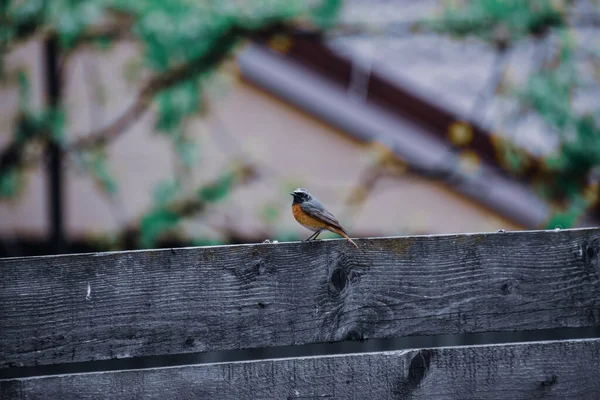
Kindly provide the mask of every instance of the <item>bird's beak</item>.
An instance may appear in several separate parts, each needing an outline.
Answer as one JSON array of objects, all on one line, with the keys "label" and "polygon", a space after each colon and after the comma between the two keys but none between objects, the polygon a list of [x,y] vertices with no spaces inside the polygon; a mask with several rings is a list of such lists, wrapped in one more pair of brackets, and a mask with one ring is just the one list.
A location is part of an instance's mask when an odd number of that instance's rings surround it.
[{"label": "bird's beak", "polygon": [[289,194],[293,196],[295,194],[293,193],[294,192],[290,193]]}]

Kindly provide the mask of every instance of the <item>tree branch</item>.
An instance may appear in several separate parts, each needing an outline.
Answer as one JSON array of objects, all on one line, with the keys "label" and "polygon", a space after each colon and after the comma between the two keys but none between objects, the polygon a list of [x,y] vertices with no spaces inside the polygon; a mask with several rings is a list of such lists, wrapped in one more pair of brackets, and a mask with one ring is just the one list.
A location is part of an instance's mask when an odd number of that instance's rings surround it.
[{"label": "tree branch", "polygon": [[148,211],[134,224],[129,226],[119,235],[122,239],[125,248],[138,248],[139,243],[144,247],[152,245],[168,232],[176,228],[180,220],[187,217],[195,216],[205,211],[210,204],[214,204],[226,197],[228,193],[237,187],[249,183],[258,177],[257,168],[251,163],[237,163],[220,177],[213,181],[199,188],[191,194],[184,197],[176,198],[164,204],[156,206]]},{"label": "tree branch", "polygon": [[129,109],[108,126],[97,131],[81,137],[67,147],[67,151],[78,150],[105,144],[116,138],[133,124],[149,107],[155,95],[181,81],[188,79],[201,72],[214,68],[225,59],[232,46],[239,37],[238,29],[232,29],[227,32],[213,45],[211,50],[189,63],[180,65],[152,78],[146,83]]},{"label": "tree branch", "polygon": [[[226,59],[234,45],[241,39],[245,37],[271,35],[277,32],[294,30],[293,26],[286,25],[279,23],[274,23],[263,27],[250,29],[239,26],[233,26],[219,37],[213,44],[208,52],[187,63],[178,65],[150,79],[144,86],[131,106],[120,116],[110,124],[103,128],[85,135],[81,135],[71,143],[63,147],[65,152],[85,150],[92,147],[104,145],[118,137],[140,118],[150,106],[155,95],[177,83],[193,77],[201,73],[215,68]],[[6,168],[18,166],[22,160],[21,156],[16,157],[12,154],[5,154],[14,151],[14,145],[10,144],[0,155],[0,160],[9,162],[2,162],[1,174]],[[40,161],[41,157],[28,159],[28,165],[34,165]],[[24,145],[18,148],[23,152]]]},{"label": "tree branch", "polygon": [[[142,116],[145,111],[149,108],[155,95],[179,82],[190,78],[204,71],[213,69],[224,60],[237,40],[245,34],[251,33],[242,29],[234,27],[222,35],[214,44],[210,51],[187,63],[176,66],[165,72],[155,76],[146,83],[131,106],[120,116],[106,127],[82,136],[65,146],[65,151],[75,151],[103,145],[117,138]],[[20,154],[25,146],[16,146],[11,142],[0,155],[0,160],[2,160],[0,172],[2,172],[7,168],[19,165],[22,159],[20,155],[15,156],[15,148]],[[39,161],[41,157],[29,160],[32,164]]]}]

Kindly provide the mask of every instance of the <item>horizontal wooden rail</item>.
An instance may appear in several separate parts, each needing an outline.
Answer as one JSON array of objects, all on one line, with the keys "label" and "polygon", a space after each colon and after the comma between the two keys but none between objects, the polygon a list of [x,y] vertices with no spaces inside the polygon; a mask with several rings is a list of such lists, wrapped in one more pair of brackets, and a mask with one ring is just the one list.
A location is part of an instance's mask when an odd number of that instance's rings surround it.
[{"label": "horizontal wooden rail", "polygon": [[309,357],[230,363],[210,364],[165,368],[52,376],[0,381],[0,394],[3,399],[97,399],[135,398],[152,399],[236,399],[406,399],[411,398],[442,399],[525,399],[554,398],[583,400],[600,398],[600,339],[504,345],[495,345],[426,349],[321,357]]},{"label": "horizontal wooden rail", "polygon": [[343,240],[156,250],[9,259],[0,259],[0,367],[33,366],[131,357],[175,354],[404,336],[512,331],[568,327],[596,327],[600,325],[600,229],[588,229],[366,239],[357,240],[358,250]]}]

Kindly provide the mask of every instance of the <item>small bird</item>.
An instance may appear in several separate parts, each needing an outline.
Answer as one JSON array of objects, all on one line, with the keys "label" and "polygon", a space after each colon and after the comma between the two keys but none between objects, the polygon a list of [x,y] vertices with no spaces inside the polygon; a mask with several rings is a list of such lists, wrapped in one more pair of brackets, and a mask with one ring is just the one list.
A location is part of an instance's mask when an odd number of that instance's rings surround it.
[{"label": "small bird", "polygon": [[325,208],[321,203],[304,188],[297,188],[294,192],[290,193],[293,197],[292,211],[295,219],[306,228],[314,232],[307,240],[308,241],[316,239],[322,230],[327,230],[344,237],[353,245],[357,248],[359,247],[349,238],[346,230],[340,224],[334,216],[329,212]]}]

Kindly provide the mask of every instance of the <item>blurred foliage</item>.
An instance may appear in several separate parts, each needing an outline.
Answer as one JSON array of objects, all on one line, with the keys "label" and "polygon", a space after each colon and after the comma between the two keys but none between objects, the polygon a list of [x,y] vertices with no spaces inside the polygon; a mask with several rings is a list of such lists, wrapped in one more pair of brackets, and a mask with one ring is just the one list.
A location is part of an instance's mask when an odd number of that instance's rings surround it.
[{"label": "blurred foliage", "polygon": [[281,215],[280,208],[277,203],[267,203],[261,208],[260,215],[263,220],[267,223],[275,223],[279,219]]},{"label": "blurred foliage", "polygon": [[196,113],[200,109],[199,89],[193,80],[189,80],[170,88],[157,95],[157,102],[159,106],[159,114],[156,128],[160,131],[168,133],[177,130],[180,126],[181,122],[188,116]]},{"label": "blurred foliage", "polygon": [[[131,63],[125,72],[129,78],[147,71],[156,78],[140,96],[152,96],[139,100],[139,107],[147,107],[151,102],[157,106],[156,130],[171,139],[172,146],[183,167],[190,168],[198,162],[198,144],[185,128],[186,119],[205,112],[205,87],[223,62],[232,55],[243,41],[254,34],[285,29],[298,25],[320,30],[333,26],[341,7],[342,0],[261,0],[246,2],[231,0],[211,0],[197,1],[183,0],[161,1],[131,0],[126,2],[114,0],[9,0],[3,4],[1,73],[5,75],[5,55],[12,49],[31,37],[41,38],[58,37],[62,56],[77,51],[81,44],[89,44],[103,51],[121,39],[133,39],[139,42],[143,50],[141,62]],[[182,189],[175,178],[158,184],[154,194],[155,206],[141,217],[139,227],[139,244],[143,247],[153,246],[162,235],[174,230],[182,219],[198,213],[208,204],[223,201],[235,186],[247,178],[248,168],[234,167],[209,184],[198,188],[190,198],[180,199]],[[64,139],[65,108],[34,111],[29,102],[29,89],[27,76],[24,70],[18,77],[21,90],[19,115],[15,118],[13,143],[6,148],[0,161],[0,199],[16,196],[22,186],[25,166],[24,154],[28,144],[37,141],[58,143],[66,149],[72,149]],[[77,148],[76,159],[105,193],[112,196],[118,192],[117,182],[108,165],[105,141],[95,141],[92,148]],[[195,238],[194,243],[206,243],[203,238]]]},{"label": "blurred foliage", "polygon": [[105,148],[100,148],[89,151],[82,152],[77,155],[77,161],[85,170],[104,193],[109,196],[115,196],[118,192],[118,187],[115,178],[107,161],[107,156]]},{"label": "blurred foliage", "polygon": [[495,43],[518,40],[532,34],[539,34],[550,28],[562,26],[566,23],[565,8],[571,2],[567,0],[475,0],[464,2],[450,2],[440,17],[423,22],[422,26],[426,29],[430,29],[442,33],[460,37],[470,36],[474,35],[487,41]]},{"label": "blurred foliage", "polygon": [[[156,112],[156,130],[170,139],[171,145],[181,165],[188,169],[200,162],[198,142],[185,127],[190,117],[201,116],[207,112],[207,86],[219,68],[249,36],[267,31],[272,35],[291,26],[311,27],[318,30],[334,29],[343,0],[259,0],[248,2],[229,0],[118,1],[113,0],[9,0],[3,3],[1,72],[3,78],[12,72],[5,70],[5,54],[28,38],[58,37],[62,56],[78,51],[81,45],[89,44],[100,50],[108,49],[121,39],[138,41],[143,51],[141,59],[130,62],[124,72],[130,81],[145,74],[150,75],[150,86],[140,94],[152,97],[139,102],[143,107],[154,104]],[[518,40],[533,36],[558,35],[562,40],[554,61],[546,64],[523,85],[514,88],[509,92],[525,107],[536,112],[560,138],[562,144],[556,153],[544,159],[544,169],[554,177],[539,190],[551,199],[563,194],[564,205],[547,224],[570,227],[596,200],[585,194],[589,172],[600,163],[600,148],[598,114],[583,114],[576,112],[573,103],[574,91],[582,85],[576,67],[576,48],[567,17],[571,0],[464,0],[448,2],[441,14],[420,24],[421,28],[459,38],[476,37],[503,50]],[[151,247],[167,233],[176,231],[182,220],[202,213],[207,206],[224,201],[236,186],[247,181],[250,174],[247,166],[235,166],[210,183],[184,193],[183,186],[176,177],[159,183],[154,190],[154,206],[142,215],[135,229],[138,246]],[[17,196],[24,185],[27,149],[34,143],[56,143],[70,150],[64,134],[66,109],[35,109],[31,106],[28,74],[24,69],[17,74],[20,97],[19,110],[14,122],[12,143],[2,153],[0,161],[0,200]],[[118,193],[117,180],[111,172],[105,142],[90,148],[78,148],[76,156],[94,181],[110,196]],[[509,170],[518,171],[526,169],[531,162],[527,154],[505,142],[500,148]],[[260,211],[263,220],[271,224],[279,218],[279,210],[275,204],[268,204]],[[297,236],[280,231],[279,240],[298,240]],[[219,241],[197,237],[193,243],[215,243]],[[291,184],[289,190],[302,185]],[[600,51],[594,51],[598,60]]]},{"label": "blurred foliage", "polygon": [[[558,225],[563,228],[572,227],[590,208],[598,203],[597,195],[589,190],[589,175],[600,163],[600,109],[583,112],[576,110],[574,100],[579,90],[585,89],[589,82],[581,78],[580,68],[583,54],[587,54],[587,62],[592,63],[597,71],[599,58],[595,55],[598,50],[589,48],[587,43],[577,44],[575,29],[568,17],[574,1],[566,0],[470,0],[448,4],[438,18],[423,22],[421,26],[458,38],[475,37],[493,44],[501,51],[511,45],[514,41],[528,37],[550,36],[558,42],[553,59],[532,73],[524,84],[518,84],[508,90],[508,94],[519,101],[522,109],[532,111],[539,115],[549,128],[549,133],[557,135],[560,144],[555,153],[545,156],[541,161],[541,168],[543,172],[533,184],[537,192],[562,205],[546,223],[545,228],[553,228]],[[533,157],[513,144],[496,139],[496,148],[506,168],[515,173],[521,173],[532,165]]]},{"label": "blurred foliage", "polygon": [[191,244],[193,246],[216,246],[226,244],[222,240],[207,238],[199,237],[201,238],[196,238],[192,239]]},{"label": "blurred foliage", "polygon": [[[204,211],[209,205],[223,200],[229,196],[236,186],[246,183],[255,177],[254,166],[241,164],[233,167],[211,182],[201,186],[195,190],[193,196],[182,197],[179,183],[175,180],[169,180],[159,183],[154,190],[154,207],[142,216],[139,225],[139,246],[143,248],[150,248],[164,235],[175,230],[183,218],[196,216]],[[196,244],[203,238],[194,238]]]},{"label": "blurred foliage", "polygon": [[[544,169],[554,178],[544,180],[545,191],[550,198],[563,197],[566,202],[565,209],[557,211],[556,215],[549,220],[546,227],[551,228],[556,224],[570,228],[598,199],[585,198],[582,194],[589,186],[589,176],[596,166],[600,165],[600,125],[594,115],[575,110],[574,99],[577,90],[586,86],[577,71],[575,48],[569,31],[561,31],[561,42],[554,62],[544,68],[538,73],[530,77],[526,84],[515,89],[515,93],[523,105],[539,114],[548,126],[560,138],[560,145],[555,153],[547,156],[542,160]],[[560,223],[556,222],[558,217]]]},{"label": "blurred foliage", "polygon": [[325,30],[333,27],[339,13],[343,4],[343,0],[333,0],[329,1],[325,1],[316,7],[314,9],[311,14],[312,21],[316,27],[317,27],[321,30]]},{"label": "blurred foliage", "polygon": [[21,170],[15,167],[11,167],[4,170],[0,176],[0,198],[12,198],[16,196],[19,192],[22,186],[23,181],[22,172]]},{"label": "blurred foliage", "polygon": [[591,204],[591,202],[579,193],[575,193],[570,198],[568,206],[563,209],[556,210],[546,224],[545,228],[548,229],[558,228],[563,229],[574,226],[585,212],[587,211]]},{"label": "blurred foliage", "polygon": [[163,206],[173,199],[174,199],[180,189],[179,184],[175,179],[168,179],[158,183],[154,189],[153,193],[153,197],[154,201],[157,206]]},{"label": "blurred foliage", "polygon": [[[341,0],[298,1],[278,0],[265,0],[246,3],[226,0],[194,1],[185,0],[162,2],[141,0],[125,2],[114,0],[36,0],[20,1],[14,0],[7,3],[2,29],[7,49],[36,33],[57,34],[64,52],[76,50],[75,46],[83,41],[102,39],[103,48],[120,39],[120,35],[133,35],[141,44],[144,50],[142,65],[156,73],[165,72],[173,67],[202,60],[213,53],[219,56],[215,62],[200,66],[181,79],[170,82],[156,94],[159,113],[157,129],[163,133],[177,135],[182,123],[185,119],[201,110],[202,81],[209,79],[223,60],[231,54],[239,43],[248,36],[269,27],[311,21],[314,27],[321,29],[331,26],[341,6]],[[234,40],[222,40],[230,36]]]},{"label": "blurred foliage", "polygon": [[18,72],[19,100],[19,108],[13,124],[13,142],[5,150],[0,159],[0,200],[14,197],[21,193],[20,189],[23,188],[23,182],[25,175],[23,165],[26,160],[25,152],[28,146],[34,142],[46,140],[60,144],[64,143],[64,131],[65,117],[62,109],[48,108],[40,110],[34,109],[31,105],[29,80],[24,70]]},{"label": "blurred foliage", "polygon": [[217,202],[223,199],[227,196],[233,185],[237,177],[237,171],[230,171],[222,176],[210,185],[205,186],[201,188],[197,191],[197,196],[203,201],[208,203],[212,203]]},{"label": "blurred foliage", "polygon": [[140,224],[140,237],[139,244],[141,248],[151,248],[161,236],[168,233],[176,227],[180,221],[182,217],[177,211],[166,208],[159,207],[145,214],[142,218]]}]

